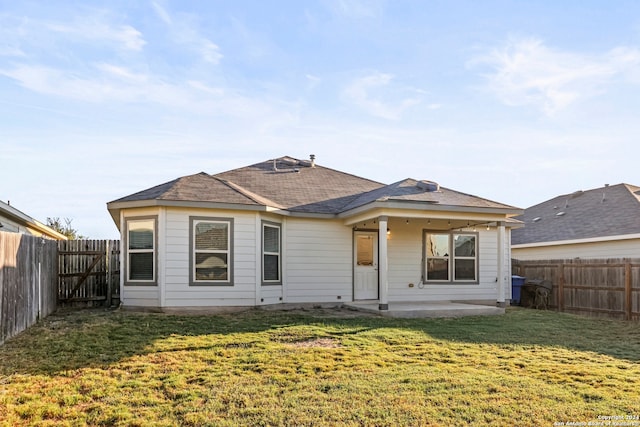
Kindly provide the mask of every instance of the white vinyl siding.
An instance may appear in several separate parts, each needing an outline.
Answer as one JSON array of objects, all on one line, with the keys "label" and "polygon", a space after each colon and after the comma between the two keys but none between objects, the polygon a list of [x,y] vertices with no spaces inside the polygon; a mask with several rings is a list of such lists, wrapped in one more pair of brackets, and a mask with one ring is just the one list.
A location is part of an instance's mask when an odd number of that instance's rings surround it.
[{"label": "white vinyl siding", "polygon": [[352,279],[353,261],[352,244],[353,236],[351,228],[343,226],[342,221],[288,218],[286,232],[283,238],[287,242],[285,256],[287,261],[285,274],[286,280],[285,302],[296,303],[335,302],[352,301]]},{"label": "white vinyl siding", "polygon": [[[121,305],[124,307],[147,307],[152,308],[160,306],[161,282],[159,257],[160,247],[158,244],[158,220],[160,212],[158,208],[138,208],[125,211],[121,211],[120,220],[122,227],[120,248],[121,252],[120,256],[121,264]],[[142,219],[152,219],[156,221],[155,226],[156,263],[155,270],[155,275],[156,281],[148,283],[138,282],[128,282],[128,249],[127,222],[131,220],[140,220]]]},{"label": "white vinyl siding", "polygon": [[492,228],[488,231],[484,228],[478,228],[478,279],[476,284],[470,286],[447,282],[423,284],[421,280],[423,275],[422,266],[423,246],[422,227],[417,221],[413,221],[408,224],[392,217],[389,222],[389,228],[393,231],[388,239],[389,267],[388,273],[389,287],[389,301],[483,301],[496,301],[497,293],[496,283],[497,275],[497,233],[496,228]]},{"label": "white vinyl siding", "polygon": [[[255,265],[257,234],[255,223],[256,213],[218,210],[175,208],[167,208],[165,258],[165,303],[167,307],[212,307],[235,306],[255,306],[256,263]],[[231,271],[233,286],[190,286],[191,257],[190,230],[190,217],[204,218],[233,219],[233,225],[230,240],[232,251]]]},{"label": "white vinyl siding", "polygon": [[[151,209],[133,209],[122,213],[122,223],[126,225],[126,221],[159,216],[156,227],[156,279],[159,286],[124,286],[122,302],[128,306],[190,308],[237,306],[284,303],[334,303],[353,301],[353,270],[354,266],[353,229],[340,220],[292,217],[282,218],[272,214],[242,211],[167,207]],[[388,265],[389,301],[436,301],[455,300],[495,301],[497,289],[497,232],[495,226],[489,230],[477,228],[477,279],[473,286],[464,286],[450,282],[423,284],[423,231],[427,221],[410,221],[391,217],[389,221],[390,234],[388,238]],[[190,286],[190,276],[192,269],[192,237],[191,218],[232,220],[234,226],[230,230],[230,272],[233,278],[233,286]],[[280,227],[280,285],[262,286],[263,224],[274,224]],[[507,228],[505,246],[505,269],[509,269],[509,231]],[[123,226],[123,263],[126,258],[125,235]],[[506,286],[505,292],[510,293],[510,286]]]}]

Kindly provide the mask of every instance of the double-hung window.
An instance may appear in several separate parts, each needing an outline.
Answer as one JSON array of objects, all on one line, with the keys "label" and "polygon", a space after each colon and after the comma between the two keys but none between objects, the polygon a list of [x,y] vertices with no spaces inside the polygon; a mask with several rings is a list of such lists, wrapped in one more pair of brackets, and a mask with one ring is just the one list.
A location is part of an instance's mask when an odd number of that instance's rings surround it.
[{"label": "double-hung window", "polygon": [[264,285],[273,284],[281,284],[281,228],[280,224],[268,222],[262,222],[262,282]]},{"label": "double-hung window", "polygon": [[453,277],[454,281],[463,282],[477,282],[477,235],[473,234],[453,234],[452,236],[454,253],[453,264]]},{"label": "double-hung window", "polygon": [[450,234],[446,234],[426,233],[425,241],[426,259],[426,281],[450,281]]},{"label": "double-hung window", "polygon": [[458,283],[477,283],[478,277],[478,259],[477,254],[478,234],[458,232],[452,233],[443,233],[424,231],[424,280],[429,283],[451,282]]},{"label": "double-hung window", "polygon": [[190,223],[191,227],[191,249],[190,253],[191,275],[191,285],[232,285],[232,232],[233,219],[203,218],[191,218]]},{"label": "double-hung window", "polygon": [[156,218],[137,218],[126,220],[126,226],[127,232],[126,237],[127,261],[127,284],[150,284],[154,285],[156,282],[156,270],[155,266],[156,260]]}]

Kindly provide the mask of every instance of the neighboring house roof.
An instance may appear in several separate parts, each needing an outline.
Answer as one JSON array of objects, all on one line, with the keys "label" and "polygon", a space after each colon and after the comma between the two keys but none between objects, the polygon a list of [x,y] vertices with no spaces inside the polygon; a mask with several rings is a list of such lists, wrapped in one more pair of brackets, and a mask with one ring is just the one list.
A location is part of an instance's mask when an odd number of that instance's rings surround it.
[{"label": "neighboring house roof", "polygon": [[48,226],[43,224],[7,203],[0,201],[0,231],[5,231],[44,236],[45,237],[57,240],[67,240],[67,237]]},{"label": "neighboring house roof", "polygon": [[440,187],[436,183],[408,179],[389,185],[317,165],[313,161],[301,160],[287,156],[212,175],[202,173],[180,178],[108,203],[108,207],[117,223],[119,222],[117,212],[120,208],[147,205],[165,205],[197,203],[214,203],[249,209],[260,207],[287,211],[294,214],[307,214],[325,216],[334,216],[379,202],[411,202],[446,207],[464,207],[468,209],[492,209],[516,214],[522,212],[518,208]]},{"label": "neighboring house roof", "polygon": [[525,227],[512,231],[512,245],[565,241],[627,235],[632,234],[640,234],[640,187],[626,184],[618,184],[585,191],[579,191],[569,194],[561,195],[526,209],[523,215],[515,218],[524,222]]}]

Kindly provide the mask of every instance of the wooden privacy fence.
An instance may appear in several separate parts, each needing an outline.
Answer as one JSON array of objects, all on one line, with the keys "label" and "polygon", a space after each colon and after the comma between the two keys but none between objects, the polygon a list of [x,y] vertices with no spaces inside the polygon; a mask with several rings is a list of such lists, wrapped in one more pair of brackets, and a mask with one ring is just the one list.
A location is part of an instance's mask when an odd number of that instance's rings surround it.
[{"label": "wooden privacy fence", "polygon": [[561,311],[634,320],[640,319],[640,259],[573,259],[569,260],[540,260],[532,261],[512,260],[512,273],[530,279],[539,279],[552,281],[553,287],[551,301],[551,306]]},{"label": "wooden privacy fence", "polygon": [[73,240],[58,242],[58,267],[59,271],[58,280],[58,300],[61,305],[78,306],[89,306],[104,305],[108,307],[119,303],[119,269],[119,240]]},{"label": "wooden privacy fence", "polygon": [[57,241],[16,233],[0,232],[0,343],[22,331],[53,312],[56,308],[57,286]]}]

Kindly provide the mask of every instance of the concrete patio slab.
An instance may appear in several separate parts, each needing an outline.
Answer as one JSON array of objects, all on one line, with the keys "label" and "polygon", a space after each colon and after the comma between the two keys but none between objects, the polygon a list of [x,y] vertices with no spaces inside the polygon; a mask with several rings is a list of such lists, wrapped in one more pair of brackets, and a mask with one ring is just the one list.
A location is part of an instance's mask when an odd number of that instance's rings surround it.
[{"label": "concrete patio slab", "polygon": [[438,318],[472,316],[500,315],[505,313],[505,308],[493,306],[448,301],[430,302],[390,302],[388,306],[388,310],[380,310],[378,301],[361,301],[357,302],[344,303],[346,306],[352,309],[376,313],[383,316],[398,318]]}]

